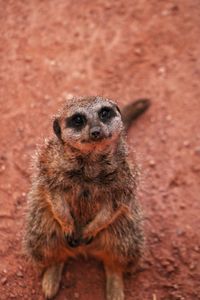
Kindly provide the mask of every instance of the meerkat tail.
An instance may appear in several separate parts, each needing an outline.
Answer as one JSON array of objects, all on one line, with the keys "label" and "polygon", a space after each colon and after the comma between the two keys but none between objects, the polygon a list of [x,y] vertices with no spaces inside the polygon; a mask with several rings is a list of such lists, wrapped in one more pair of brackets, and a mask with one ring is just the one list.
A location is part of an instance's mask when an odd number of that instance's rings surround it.
[{"label": "meerkat tail", "polygon": [[126,131],[128,131],[134,120],[135,120],[143,113],[148,109],[151,103],[149,99],[140,99],[138,100],[133,102],[127,105],[123,108],[122,109],[122,120],[123,120]]}]

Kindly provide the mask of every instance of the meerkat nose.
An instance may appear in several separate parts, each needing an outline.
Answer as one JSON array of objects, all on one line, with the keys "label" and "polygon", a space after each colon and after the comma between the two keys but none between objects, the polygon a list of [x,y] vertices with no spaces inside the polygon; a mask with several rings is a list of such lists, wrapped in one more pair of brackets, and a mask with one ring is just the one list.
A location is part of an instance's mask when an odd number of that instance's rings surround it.
[{"label": "meerkat nose", "polygon": [[90,129],[90,136],[92,140],[99,140],[102,136],[101,132],[101,128],[99,127],[94,127]]}]

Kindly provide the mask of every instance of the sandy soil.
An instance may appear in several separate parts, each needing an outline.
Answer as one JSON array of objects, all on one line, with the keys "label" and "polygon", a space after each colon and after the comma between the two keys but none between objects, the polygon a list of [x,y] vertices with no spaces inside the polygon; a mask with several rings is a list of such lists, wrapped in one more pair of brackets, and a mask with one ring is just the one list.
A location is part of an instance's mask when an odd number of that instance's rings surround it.
[{"label": "sandy soil", "polygon": [[[51,118],[60,106],[61,101],[73,95],[102,95],[118,101],[122,105],[140,97],[148,97],[153,101],[149,111],[136,122],[129,135],[130,153],[135,150],[142,170],[141,186],[139,194],[145,213],[145,228],[147,239],[147,247],[144,259],[136,274],[129,274],[125,279],[125,287],[126,299],[143,300],[200,300],[199,280],[200,276],[199,256],[200,252],[200,97],[200,44],[200,4],[198,0],[166,1],[147,0],[133,1],[129,0],[121,1],[86,0],[80,1],[45,1],[34,0],[28,1],[0,0],[0,138],[1,142],[0,155],[0,299],[42,299],[40,278],[26,260],[22,252],[21,242],[24,228],[24,213],[26,206],[26,197],[30,184],[30,161],[37,144],[42,142],[45,136],[51,133]],[[92,260],[80,260],[70,261],[63,276],[62,287],[57,299],[104,300],[104,274],[101,264]]]}]

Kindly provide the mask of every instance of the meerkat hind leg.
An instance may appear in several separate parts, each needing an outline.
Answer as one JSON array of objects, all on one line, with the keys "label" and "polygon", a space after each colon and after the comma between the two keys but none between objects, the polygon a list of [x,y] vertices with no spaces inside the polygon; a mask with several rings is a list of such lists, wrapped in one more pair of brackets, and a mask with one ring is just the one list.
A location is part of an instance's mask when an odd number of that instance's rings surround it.
[{"label": "meerkat hind leg", "polygon": [[48,267],[44,273],[42,281],[42,288],[46,299],[50,299],[54,297],[57,293],[59,288],[62,274],[63,266],[64,268],[64,263],[59,263],[61,264],[56,264],[49,267]]},{"label": "meerkat hind leg", "polygon": [[105,269],[106,277],[106,299],[109,300],[124,300],[124,292],[123,279],[123,275],[121,271],[115,271],[107,266],[108,265],[104,265]]}]

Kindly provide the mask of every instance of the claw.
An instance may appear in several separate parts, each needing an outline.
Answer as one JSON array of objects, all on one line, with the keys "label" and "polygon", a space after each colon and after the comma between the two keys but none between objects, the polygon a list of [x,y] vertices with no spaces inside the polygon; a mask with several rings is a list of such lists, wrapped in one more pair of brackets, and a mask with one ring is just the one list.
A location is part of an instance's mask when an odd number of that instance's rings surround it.
[{"label": "claw", "polygon": [[90,244],[93,240],[94,239],[93,236],[91,236],[84,239],[81,239],[81,243],[86,245]]},{"label": "claw", "polygon": [[71,247],[72,248],[78,247],[79,246],[83,244],[84,245],[88,245],[93,241],[94,237],[92,236],[90,236],[86,238],[82,238],[78,236],[74,233],[70,234],[69,236],[69,234],[65,234],[65,239],[67,243],[67,245]]},{"label": "claw", "polygon": [[76,237],[74,233],[73,233],[70,235],[66,234],[65,237],[66,240],[68,245],[72,248],[78,247],[81,243],[81,239]]}]

